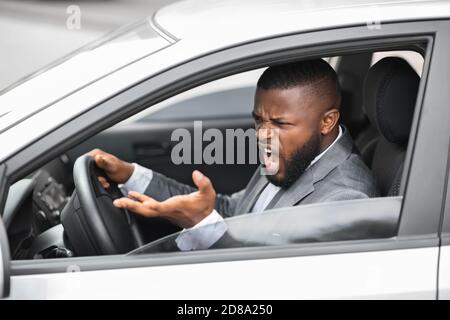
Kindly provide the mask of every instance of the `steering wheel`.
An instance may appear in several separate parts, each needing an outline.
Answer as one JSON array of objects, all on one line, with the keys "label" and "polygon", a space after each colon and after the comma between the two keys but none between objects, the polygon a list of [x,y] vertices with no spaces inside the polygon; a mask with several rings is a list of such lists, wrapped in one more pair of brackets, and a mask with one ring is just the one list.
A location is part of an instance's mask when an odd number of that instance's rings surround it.
[{"label": "steering wheel", "polygon": [[[133,216],[125,209],[115,207],[112,201],[123,196],[117,184],[109,179],[103,170],[97,167],[93,158],[88,155],[83,155],[75,161],[73,172],[75,190],[68,204],[61,214],[61,220],[68,238],[76,254],[83,255],[123,254],[143,245],[138,228]],[[99,175],[105,177],[110,185],[106,190],[98,180]]]}]

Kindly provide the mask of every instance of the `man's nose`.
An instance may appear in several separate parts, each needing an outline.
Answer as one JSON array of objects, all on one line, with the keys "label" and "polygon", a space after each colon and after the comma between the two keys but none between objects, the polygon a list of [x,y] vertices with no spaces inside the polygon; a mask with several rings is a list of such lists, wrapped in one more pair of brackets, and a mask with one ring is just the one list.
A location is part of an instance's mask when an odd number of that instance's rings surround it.
[{"label": "man's nose", "polygon": [[257,139],[261,141],[266,141],[271,139],[273,135],[273,129],[269,128],[271,127],[265,126],[267,127],[261,127],[256,130]]}]

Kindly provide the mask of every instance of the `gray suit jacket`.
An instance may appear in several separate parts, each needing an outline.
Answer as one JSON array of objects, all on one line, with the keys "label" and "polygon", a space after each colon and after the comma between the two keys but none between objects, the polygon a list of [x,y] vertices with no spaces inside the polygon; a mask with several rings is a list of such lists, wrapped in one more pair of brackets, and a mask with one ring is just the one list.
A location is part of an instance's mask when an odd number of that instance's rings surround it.
[{"label": "gray suit jacket", "polygon": [[[348,130],[344,129],[343,135],[318,161],[308,168],[298,180],[288,189],[279,191],[266,208],[267,209],[285,207],[313,203],[374,197],[378,195],[375,181],[370,171],[364,163],[354,147],[353,142]],[[230,195],[217,194],[215,209],[224,217],[228,217],[249,212],[268,182],[267,178],[261,174],[258,168],[245,189]],[[193,187],[182,184],[154,171],[153,178],[145,193],[160,201],[175,195],[186,194],[196,191]]]}]

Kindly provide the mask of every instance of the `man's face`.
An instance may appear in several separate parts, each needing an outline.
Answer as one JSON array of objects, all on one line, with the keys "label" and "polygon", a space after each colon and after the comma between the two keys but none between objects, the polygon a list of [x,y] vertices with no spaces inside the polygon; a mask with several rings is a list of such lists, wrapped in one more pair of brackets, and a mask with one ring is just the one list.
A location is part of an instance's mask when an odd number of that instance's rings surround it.
[{"label": "man's face", "polygon": [[[276,185],[287,188],[298,179],[311,162],[320,152],[321,139],[320,128],[323,106],[317,105],[324,102],[311,92],[311,88],[307,86],[298,86],[288,89],[258,89],[255,96],[255,106],[253,112],[260,150],[263,155],[263,162],[268,169],[277,167],[278,169],[275,174],[267,176],[268,180]],[[274,131],[278,131],[278,154],[271,148],[269,143]]]}]

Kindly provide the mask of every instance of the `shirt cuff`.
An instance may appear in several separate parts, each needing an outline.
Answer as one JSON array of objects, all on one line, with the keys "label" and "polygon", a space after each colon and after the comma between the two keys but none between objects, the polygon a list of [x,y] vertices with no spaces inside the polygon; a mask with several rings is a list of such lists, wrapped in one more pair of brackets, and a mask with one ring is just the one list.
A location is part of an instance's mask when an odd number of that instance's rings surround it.
[{"label": "shirt cuff", "polygon": [[214,209],[210,214],[193,227],[188,229],[184,229],[176,239],[177,246],[181,251],[198,250],[202,250],[207,249],[220,239],[227,230],[228,229],[227,225],[221,215]]},{"label": "shirt cuff", "polygon": [[143,194],[147,188],[151,181],[153,177],[153,170],[140,166],[139,164],[133,163],[134,169],[132,174],[128,180],[123,184],[119,184],[119,187],[124,195],[127,195],[129,191],[135,191]]}]

